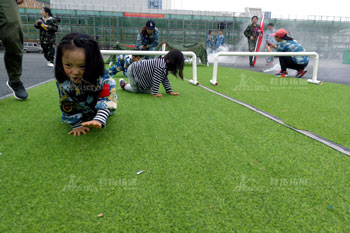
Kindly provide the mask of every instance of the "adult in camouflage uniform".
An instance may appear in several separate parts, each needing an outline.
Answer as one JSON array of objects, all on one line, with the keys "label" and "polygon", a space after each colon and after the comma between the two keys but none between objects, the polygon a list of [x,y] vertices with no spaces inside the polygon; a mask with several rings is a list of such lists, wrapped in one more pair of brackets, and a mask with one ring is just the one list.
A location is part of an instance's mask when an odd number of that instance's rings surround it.
[{"label": "adult in camouflage uniform", "polygon": [[146,23],[146,24],[141,30],[137,37],[137,49],[141,50],[145,50],[154,51],[158,45],[159,43],[159,32],[155,25],[154,21],[150,20],[149,19]]},{"label": "adult in camouflage uniform", "polygon": [[58,30],[58,25],[55,18],[52,16],[51,11],[48,7],[43,7],[41,14],[43,16],[34,23],[35,28],[40,29],[40,39],[41,45],[43,49],[44,55],[46,59],[48,62],[48,66],[53,67],[55,52],[55,43],[56,35],[55,35]]},{"label": "adult in camouflage uniform", "polygon": [[23,36],[17,4],[20,4],[24,2],[23,0],[0,0],[0,40],[2,41],[6,51],[4,57],[5,65],[9,78],[7,85],[14,93],[15,97],[20,100],[27,99],[28,95],[21,81],[22,69],[23,45]]},{"label": "adult in camouflage uniform", "polygon": [[[248,40],[248,44],[249,52],[254,52],[257,40],[261,32],[260,25],[257,24],[258,20],[258,18],[257,16],[253,16],[252,19],[252,24],[249,25],[244,32],[244,34],[247,38]],[[251,56],[250,55],[249,60],[250,66],[253,67],[253,57]]]}]

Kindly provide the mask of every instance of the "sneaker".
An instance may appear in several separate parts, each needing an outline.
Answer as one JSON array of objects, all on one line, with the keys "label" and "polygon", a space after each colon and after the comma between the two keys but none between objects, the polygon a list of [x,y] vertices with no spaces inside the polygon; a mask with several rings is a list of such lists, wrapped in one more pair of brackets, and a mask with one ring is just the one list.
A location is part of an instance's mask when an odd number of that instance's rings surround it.
[{"label": "sneaker", "polygon": [[278,76],[282,76],[280,75],[284,74],[288,76],[288,72],[286,71],[283,72],[281,69],[280,72],[274,75]]},{"label": "sneaker", "polygon": [[54,67],[54,64],[50,62],[49,61],[47,65],[50,67]]},{"label": "sneaker", "polygon": [[288,77],[288,72],[284,71],[286,72],[282,72],[280,76],[281,77]]},{"label": "sneaker", "polygon": [[8,80],[6,83],[7,85],[14,94],[14,97],[19,100],[24,100],[28,98],[28,94],[25,89],[22,83],[23,82],[15,83],[10,83]]},{"label": "sneaker", "polygon": [[302,78],[307,72],[307,70],[301,70],[300,72],[299,70],[296,76],[298,78]]},{"label": "sneaker", "polygon": [[120,78],[119,81],[120,86],[123,90],[124,88],[127,83],[124,79]]}]

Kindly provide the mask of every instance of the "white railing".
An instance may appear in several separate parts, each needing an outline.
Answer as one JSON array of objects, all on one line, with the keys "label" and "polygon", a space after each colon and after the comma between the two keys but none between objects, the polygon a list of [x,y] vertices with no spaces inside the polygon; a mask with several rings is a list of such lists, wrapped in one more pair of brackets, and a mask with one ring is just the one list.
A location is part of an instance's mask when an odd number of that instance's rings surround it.
[{"label": "white railing", "polygon": [[[105,55],[120,55],[124,54],[131,55],[151,55],[158,56],[165,55],[170,51],[148,51],[128,50],[101,50],[101,53]],[[192,57],[192,65],[193,77],[191,81],[190,79],[190,83],[194,85],[198,85],[199,84],[197,80],[197,57],[195,53],[194,52],[186,51],[184,52],[182,52],[184,56],[187,56]]]},{"label": "white railing", "polygon": [[215,54],[214,61],[213,76],[211,80],[210,79],[210,83],[214,85],[218,85],[217,80],[218,64],[218,60],[220,56],[308,56],[315,57],[315,63],[313,69],[313,76],[311,80],[309,78],[308,82],[311,83],[316,84],[320,84],[321,82],[317,80],[318,69],[319,65],[319,57],[318,53],[314,52],[219,52]]}]

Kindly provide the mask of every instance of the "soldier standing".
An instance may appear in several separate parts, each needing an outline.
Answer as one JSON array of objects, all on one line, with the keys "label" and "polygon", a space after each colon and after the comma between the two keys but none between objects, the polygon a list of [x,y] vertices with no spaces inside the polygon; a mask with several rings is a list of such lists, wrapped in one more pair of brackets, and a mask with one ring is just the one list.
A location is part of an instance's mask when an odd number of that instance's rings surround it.
[{"label": "soldier standing", "polygon": [[23,33],[21,27],[20,18],[17,5],[23,3],[23,0],[0,0],[0,37],[6,50],[4,58],[5,62],[5,66],[9,77],[9,82],[8,80],[7,85],[13,92],[15,97],[20,100],[24,100],[28,98],[28,94],[25,89],[20,79],[22,72],[23,46]]},{"label": "soldier standing", "polygon": [[[260,35],[261,32],[260,25],[257,24],[258,20],[258,18],[257,16],[253,16],[252,19],[252,24],[249,25],[244,32],[244,34],[247,38],[248,40],[248,44],[249,52],[254,52],[255,50],[256,43],[259,35]],[[253,67],[253,56],[250,56],[249,59],[250,66]]]}]

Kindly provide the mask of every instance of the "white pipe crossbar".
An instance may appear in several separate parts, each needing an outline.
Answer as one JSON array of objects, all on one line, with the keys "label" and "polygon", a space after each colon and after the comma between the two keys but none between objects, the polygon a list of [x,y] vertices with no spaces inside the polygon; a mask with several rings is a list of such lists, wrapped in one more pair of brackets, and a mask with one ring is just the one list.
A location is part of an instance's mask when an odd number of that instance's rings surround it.
[{"label": "white pipe crossbar", "polygon": [[310,83],[317,84],[321,84],[321,82],[317,80],[318,69],[319,65],[319,57],[318,53],[314,52],[219,52],[215,54],[214,61],[213,76],[211,80],[210,79],[210,83],[214,85],[218,85],[217,80],[218,64],[218,60],[220,56],[279,56],[310,56],[315,57],[315,62],[313,70],[313,75],[312,79],[306,80]]},{"label": "white pipe crossbar", "polygon": [[[107,55],[120,55],[124,54],[131,55],[151,55],[158,56],[165,55],[170,51],[152,51],[124,50],[101,50],[101,53]],[[195,53],[190,51],[184,51],[182,52],[184,56],[188,56],[192,57],[192,62],[193,78],[189,82],[194,85],[198,85],[199,84],[197,80],[197,57]]]}]

